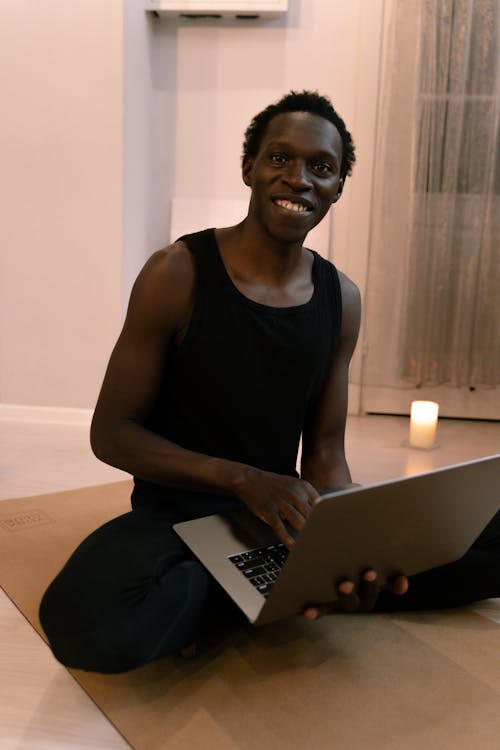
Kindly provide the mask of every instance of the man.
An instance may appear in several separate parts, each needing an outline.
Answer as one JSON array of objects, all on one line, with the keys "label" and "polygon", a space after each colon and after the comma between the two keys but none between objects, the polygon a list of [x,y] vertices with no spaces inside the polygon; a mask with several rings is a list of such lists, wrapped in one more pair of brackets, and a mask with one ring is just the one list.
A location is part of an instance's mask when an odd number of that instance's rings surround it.
[{"label": "man", "polygon": [[[80,545],[43,597],[39,616],[56,657],[68,666],[104,672],[126,671],[171,652],[188,649],[211,620],[218,626],[235,612],[226,597],[170,528],[176,521],[246,507],[272,527],[283,544],[293,546],[285,522],[299,532],[320,492],[352,482],[344,453],[348,368],[359,330],[360,300],[356,286],[329,263],[303,246],[307,234],[339,199],[355,159],[351,136],[328,100],[312,92],[291,93],[255,117],[246,133],[242,169],[243,181],[252,190],[247,218],[236,226],[188,235],[150,257],[134,285],[124,327],[113,351],[96,408],[91,431],[92,449],[101,460],[134,474],[133,510],[98,529]],[[337,609],[372,609],[379,595],[375,571],[360,571],[360,582],[339,581]],[[393,582],[385,597],[403,598],[409,584],[403,575]],[[303,442],[300,478],[294,470],[300,436]],[[304,615],[315,620],[327,607],[309,607]]]}]

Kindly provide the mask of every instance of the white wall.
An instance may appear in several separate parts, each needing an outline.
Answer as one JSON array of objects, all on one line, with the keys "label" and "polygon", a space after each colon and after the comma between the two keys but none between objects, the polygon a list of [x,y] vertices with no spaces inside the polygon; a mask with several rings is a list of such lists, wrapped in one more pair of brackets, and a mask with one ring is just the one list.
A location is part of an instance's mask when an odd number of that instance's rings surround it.
[{"label": "white wall", "polygon": [[127,304],[132,284],[146,258],[155,250],[168,244],[170,209],[175,172],[175,160],[177,33],[174,25],[167,23],[156,23],[152,15],[144,12],[143,3],[137,0],[124,0],[124,34],[123,77],[124,81],[123,124],[123,308]]},{"label": "white wall", "polygon": [[[0,146],[2,152],[1,205],[6,217],[0,230],[4,257],[0,293],[1,373],[0,396],[1,402],[92,408],[122,316],[122,296],[127,299],[132,281],[148,255],[169,240],[169,205],[173,196],[185,198],[247,199],[240,175],[240,154],[244,131],[254,113],[292,88],[312,88],[329,95],[354,135],[359,160],[333,218],[332,257],[364,289],[366,270],[383,0],[292,0],[286,18],[263,22],[156,21],[143,13],[141,0],[62,0],[28,1],[4,0],[0,3],[1,63],[5,78]],[[352,371],[356,381],[359,354]]]},{"label": "white wall", "polygon": [[94,403],[120,315],[121,221],[122,16],[120,0],[43,0],[2,0],[0,7],[0,54],[2,113],[0,124],[0,204],[1,208],[0,237],[2,259],[0,278],[0,400],[5,403],[89,407]]}]

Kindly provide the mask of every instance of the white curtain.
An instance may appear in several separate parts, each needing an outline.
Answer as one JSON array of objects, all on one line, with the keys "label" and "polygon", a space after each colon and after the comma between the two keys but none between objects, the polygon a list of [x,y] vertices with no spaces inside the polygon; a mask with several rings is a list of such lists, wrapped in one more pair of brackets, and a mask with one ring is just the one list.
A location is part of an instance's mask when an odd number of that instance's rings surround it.
[{"label": "white curtain", "polygon": [[447,383],[457,386],[493,386],[500,381],[500,255],[499,210],[500,176],[498,152],[499,92],[499,28],[500,6],[497,0],[426,0],[420,3],[419,53],[413,166],[414,194],[408,252],[408,278],[406,314],[404,320],[401,374],[416,384],[433,385]]},{"label": "white curtain", "polygon": [[[500,174],[499,163],[500,3],[496,0],[392,0],[386,4],[391,14],[386,25],[381,87],[370,259],[368,276],[366,328],[370,351],[363,378],[368,385],[417,386],[495,387],[500,381]],[[388,363],[395,363],[394,372],[387,373]]]}]

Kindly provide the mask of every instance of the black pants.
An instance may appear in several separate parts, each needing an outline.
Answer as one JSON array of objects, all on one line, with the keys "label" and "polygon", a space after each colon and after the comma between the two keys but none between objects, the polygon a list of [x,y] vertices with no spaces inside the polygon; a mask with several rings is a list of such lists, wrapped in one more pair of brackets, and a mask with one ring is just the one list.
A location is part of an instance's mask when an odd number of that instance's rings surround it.
[{"label": "black pants", "polygon": [[[171,529],[173,523],[207,513],[206,498],[200,497],[196,509],[179,511],[139,508],[110,521],[95,531],[81,543],[46,592],[40,605],[40,620],[56,658],[66,666],[105,673],[124,672],[185,647],[210,627],[223,627],[230,621],[243,621],[243,616]],[[428,609],[458,606],[482,599],[500,596],[500,512],[495,517],[465,556],[457,562],[411,577],[409,592],[401,598],[383,591],[376,605],[376,611]],[[235,501],[222,499],[207,512],[226,512],[239,506]]]}]

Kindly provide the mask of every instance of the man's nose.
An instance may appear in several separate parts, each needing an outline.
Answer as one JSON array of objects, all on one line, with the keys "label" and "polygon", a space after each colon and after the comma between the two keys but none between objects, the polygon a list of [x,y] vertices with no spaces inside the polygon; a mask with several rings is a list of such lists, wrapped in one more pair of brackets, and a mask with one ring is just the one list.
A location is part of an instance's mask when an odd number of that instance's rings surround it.
[{"label": "man's nose", "polygon": [[307,165],[305,162],[297,160],[290,162],[284,176],[284,180],[295,190],[303,190],[311,187],[312,185]]}]

